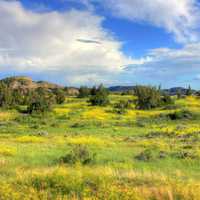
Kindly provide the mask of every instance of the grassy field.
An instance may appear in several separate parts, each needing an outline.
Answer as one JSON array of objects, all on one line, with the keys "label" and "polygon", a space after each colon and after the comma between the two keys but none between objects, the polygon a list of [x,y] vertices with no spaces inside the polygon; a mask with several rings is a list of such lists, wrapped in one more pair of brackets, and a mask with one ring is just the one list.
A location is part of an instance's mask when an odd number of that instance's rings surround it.
[{"label": "grassy field", "polygon": [[[143,200],[147,199],[154,200],[200,200],[200,100],[196,97],[188,97],[175,101],[175,106],[146,111],[135,110],[134,105],[123,114],[117,114],[112,106],[121,100],[132,100],[133,96],[110,95],[111,103],[108,107],[95,107],[88,104],[87,99],[67,98],[65,103],[54,108],[52,112],[42,115],[28,115],[16,110],[0,110],[0,200],[21,200],[25,199],[40,200],[82,199],[123,200]],[[66,160],[80,154],[74,163]],[[175,119],[168,116],[178,115]],[[88,160],[81,160],[85,155]],[[187,113],[179,117],[181,112]],[[78,154],[75,149],[79,150]]]}]

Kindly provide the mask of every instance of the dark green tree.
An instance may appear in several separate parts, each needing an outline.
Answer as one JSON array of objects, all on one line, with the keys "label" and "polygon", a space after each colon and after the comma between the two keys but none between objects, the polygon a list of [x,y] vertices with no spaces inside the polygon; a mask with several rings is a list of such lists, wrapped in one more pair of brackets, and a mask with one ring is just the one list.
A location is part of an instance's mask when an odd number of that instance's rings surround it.
[{"label": "dark green tree", "polygon": [[28,106],[27,111],[29,114],[36,113],[43,113],[50,110],[51,109],[51,105],[52,105],[50,101],[48,100],[50,99],[48,99],[43,96],[38,96],[37,98],[32,100]]},{"label": "dark green tree", "polygon": [[89,96],[90,94],[90,89],[88,87],[82,86],[81,86],[79,90],[79,94],[78,97],[81,98],[85,98]]},{"label": "dark green tree", "polygon": [[181,90],[179,88],[176,93],[177,97],[177,99],[181,99],[182,95]]},{"label": "dark green tree", "polygon": [[164,93],[161,99],[164,106],[165,105],[169,105],[174,104],[174,100],[172,98],[169,94]]},{"label": "dark green tree", "polygon": [[4,83],[0,83],[0,107],[11,107],[13,105],[13,101],[12,92],[10,88],[5,84]]},{"label": "dark green tree", "polygon": [[186,91],[186,96],[191,96],[192,94],[192,90],[190,86],[190,84],[188,88]]},{"label": "dark green tree", "polygon": [[90,93],[92,96],[96,95],[97,91],[97,90],[96,86],[93,86],[90,92]]},{"label": "dark green tree", "polygon": [[136,108],[138,109],[142,109],[146,110],[154,108],[161,106],[162,101],[161,100],[161,96],[160,92],[157,88],[153,87],[145,86],[136,86],[135,89],[135,94],[137,97],[136,104]]},{"label": "dark green tree", "polygon": [[52,106],[56,101],[55,102],[55,97],[52,92],[49,91],[43,88],[39,88],[35,90],[31,96],[31,98],[27,108],[27,112],[31,114],[34,113],[43,113],[51,110]]},{"label": "dark green tree", "polygon": [[109,91],[102,85],[100,85],[96,90],[94,94],[90,97],[89,101],[91,104],[92,105],[104,106],[108,104],[109,104],[109,100],[108,95],[109,97]]},{"label": "dark green tree", "polygon": [[61,104],[65,102],[65,94],[63,90],[58,88],[56,88],[53,93],[54,93],[56,102],[57,104]]}]

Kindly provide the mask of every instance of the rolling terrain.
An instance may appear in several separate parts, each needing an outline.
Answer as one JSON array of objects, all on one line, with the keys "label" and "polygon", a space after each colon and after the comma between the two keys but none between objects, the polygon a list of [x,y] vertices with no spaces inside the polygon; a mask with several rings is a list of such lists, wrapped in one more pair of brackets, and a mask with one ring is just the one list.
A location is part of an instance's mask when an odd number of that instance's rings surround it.
[{"label": "rolling terrain", "polygon": [[109,95],[111,103],[106,107],[91,106],[85,98],[67,97],[64,104],[54,106],[52,111],[41,115],[30,115],[20,112],[25,108],[6,110],[0,109],[0,196],[2,200],[42,199],[113,199],[142,200],[147,199],[166,200],[180,199],[190,200],[199,199],[200,179],[199,175],[200,165],[200,98],[191,96],[180,99],[175,98],[175,105],[171,107],[164,107],[147,111],[136,110],[134,104],[122,114],[116,112],[114,105],[121,100],[133,100],[135,96],[123,95]]}]

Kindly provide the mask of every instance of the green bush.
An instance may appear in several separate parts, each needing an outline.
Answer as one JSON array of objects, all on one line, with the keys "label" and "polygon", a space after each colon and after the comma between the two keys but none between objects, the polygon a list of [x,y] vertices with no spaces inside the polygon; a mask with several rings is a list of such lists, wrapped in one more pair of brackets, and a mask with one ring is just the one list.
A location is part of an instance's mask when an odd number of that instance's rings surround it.
[{"label": "green bush", "polygon": [[170,95],[166,94],[164,94],[161,99],[163,105],[165,105],[169,106],[174,105],[175,102],[174,101]]},{"label": "green bush", "polygon": [[172,156],[179,159],[194,159],[198,158],[198,156],[195,152],[182,150],[181,151],[173,153]]},{"label": "green bush", "polygon": [[162,159],[167,157],[167,153],[164,151],[159,151],[156,149],[146,149],[134,157],[138,160],[147,162],[149,161],[153,161],[157,159]]},{"label": "green bush", "polygon": [[55,101],[54,96],[53,98],[52,94],[48,93],[39,93],[41,94],[36,94],[31,100],[27,108],[27,112],[30,114],[35,113],[45,113],[43,112],[50,111],[52,107],[52,106]]},{"label": "green bush", "polygon": [[55,99],[57,104],[61,104],[65,102],[65,94],[63,90],[61,89],[55,89],[53,92],[55,96]]},{"label": "green bush", "polygon": [[109,104],[109,99],[108,97],[109,93],[107,89],[102,85],[100,85],[93,94],[90,98],[89,101],[92,104],[90,105],[97,106],[104,106],[108,104]]},{"label": "green bush", "polygon": [[85,98],[90,96],[90,89],[88,87],[82,86],[81,86],[79,90],[78,98]]},{"label": "green bush", "polygon": [[186,96],[189,96],[193,94],[193,92],[190,86],[190,84],[188,88],[186,91]]},{"label": "green bush", "polygon": [[74,146],[74,147],[68,154],[64,156],[60,159],[62,163],[74,164],[79,162],[80,163],[84,165],[89,164],[93,162],[94,162],[96,154],[93,153],[89,151],[89,150],[86,146],[82,145],[76,145],[78,146]]},{"label": "green bush", "polygon": [[0,107],[4,107],[8,108],[14,105],[12,104],[14,103],[13,100],[11,89],[5,84],[4,83],[0,83]]},{"label": "green bush", "polygon": [[161,97],[160,90],[156,89],[155,87],[143,86],[136,86],[135,89],[135,94],[137,97],[136,104],[136,108],[139,109],[143,110],[147,110],[161,106],[162,102]]},{"label": "green bush", "polygon": [[193,113],[187,110],[183,110],[179,111],[176,111],[173,113],[168,114],[168,116],[171,120],[175,120],[188,119],[192,119],[194,117]]},{"label": "green bush", "polygon": [[128,100],[124,101],[126,100],[120,100],[119,102],[114,105],[114,112],[120,114],[125,114],[127,111],[128,108],[129,110],[132,106],[131,102]]},{"label": "green bush", "polygon": [[142,161],[150,161],[155,159],[155,156],[153,150],[147,149],[143,151],[134,157],[137,158],[135,159]]}]

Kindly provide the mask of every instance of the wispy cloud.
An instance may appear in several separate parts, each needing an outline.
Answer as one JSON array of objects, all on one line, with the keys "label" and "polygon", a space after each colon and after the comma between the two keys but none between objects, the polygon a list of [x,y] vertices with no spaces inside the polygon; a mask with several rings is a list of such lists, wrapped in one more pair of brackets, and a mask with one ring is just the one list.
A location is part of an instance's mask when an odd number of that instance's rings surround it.
[{"label": "wispy cloud", "polygon": [[144,62],[139,65],[130,65],[126,69],[127,73],[132,74],[132,77],[139,82],[150,82],[156,84],[161,83],[170,85],[171,84],[177,84],[178,80],[182,84],[187,84],[184,80],[191,81],[199,79],[200,69],[200,56],[199,58],[200,50],[200,43],[193,43],[191,44],[187,44],[184,48],[178,49],[174,49],[164,48],[154,49],[150,50],[146,56],[147,60],[145,62],[145,57],[143,58]]},{"label": "wispy cloud", "polygon": [[[199,25],[200,17],[200,9],[199,4],[197,0],[166,0],[168,1],[162,0],[97,0],[106,8],[111,10],[113,16],[116,17],[124,18],[128,20],[141,23],[145,22],[157,27],[164,28],[168,32],[174,35],[175,40],[181,43],[195,42],[195,41],[199,40],[199,34],[197,30],[200,28],[200,23]],[[148,32],[147,35],[148,38]]]}]

